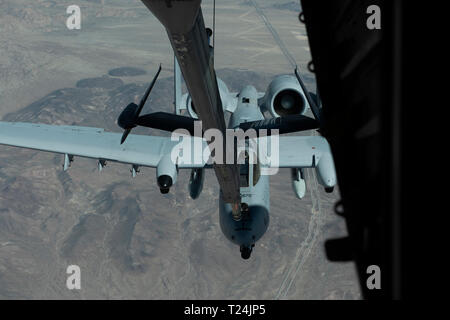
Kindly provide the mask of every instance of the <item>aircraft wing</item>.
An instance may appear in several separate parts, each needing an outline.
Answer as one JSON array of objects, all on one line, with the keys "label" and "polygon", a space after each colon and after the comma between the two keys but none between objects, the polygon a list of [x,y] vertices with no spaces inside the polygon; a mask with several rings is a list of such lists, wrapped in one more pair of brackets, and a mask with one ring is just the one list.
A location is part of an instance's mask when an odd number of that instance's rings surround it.
[{"label": "aircraft wing", "polygon": [[[66,126],[11,122],[0,122],[0,144],[39,150],[70,155],[111,161],[131,164],[139,166],[157,167],[162,157],[168,154],[170,155],[172,150],[180,142],[176,141],[171,141],[171,137],[165,137],[138,135],[130,134],[126,142],[120,145],[121,133],[106,132],[100,128],[73,126]],[[197,160],[197,164],[193,161],[188,161],[178,164],[178,168],[201,168],[205,166],[205,162]],[[201,137],[193,137],[190,142],[194,144],[194,139],[200,139],[202,148],[206,148],[206,143]]]},{"label": "aircraft wing", "polygon": [[[332,157],[330,148],[326,139],[320,136],[278,136],[278,149],[276,146],[274,141],[269,137],[260,137],[258,143],[260,147],[258,150],[260,160],[268,165],[265,166],[272,168],[296,168],[315,167],[323,157]],[[267,149],[263,146],[267,145]],[[266,162],[263,161],[267,158]]]},{"label": "aircraft wing", "polygon": [[320,182],[324,185],[329,186],[334,186],[337,180],[336,177],[334,162],[331,150],[326,139],[320,136],[278,136],[278,147],[273,144],[277,143],[269,137],[260,137],[258,140],[258,150],[259,158],[263,166],[267,168],[315,168]]}]

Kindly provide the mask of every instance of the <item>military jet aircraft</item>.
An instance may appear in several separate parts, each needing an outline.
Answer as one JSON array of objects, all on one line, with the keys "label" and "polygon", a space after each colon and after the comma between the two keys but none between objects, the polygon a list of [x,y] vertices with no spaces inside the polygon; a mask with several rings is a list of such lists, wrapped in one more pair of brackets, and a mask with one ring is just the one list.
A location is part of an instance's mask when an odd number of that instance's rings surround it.
[{"label": "military jet aircraft", "polygon": [[[165,14],[166,18],[182,12],[186,18],[192,12],[191,23],[185,24],[186,35],[180,38],[184,29],[176,28],[177,33],[168,33],[174,48],[174,75],[175,113],[158,112],[140,115],[161,70],[161,66],[138,105],[133,102],[126,106],[118,118],[118,125],[125,130],[123,134],[107,132],[100,128],[5,122],[0,122],[0,144],[64,154],[63,170],[68,170],[75,156],[97,159],[99,171],[110,161],[130,164],[132,176],[136,176],[142,166],[156,168],[157,183],[161,193],[167,193],[176,181],[179,169],[191,169],[189,191],[191,198],[195,199],[201,194],[204,178],[204,169],[214,168],[220,185],[219,206],[221,228],[226,238],[238,245],[243,259],[248,259],[256,242],[263,236],[269,226],[270,197],[268,169],[292,168],[292,183],[296,196],[301,199],[305,195],[306,187],[303,169],[316,168],[318,181],[329,193],[337,182],[332,154],[326,139],[320,136],[278,136],[277,161],[261,161],[267,156],[259,146],[273,136],[258,136],[254,139],[246,139],[245,135],[238,138],[245,141],[243,162],[221,163],[211,160],[210,153],[197,162],[195,152],[182,162],[172,155],[176,149],[184,154],[186,148],[196,149],[200,144],[202,153],[209,150],[209,141],[195,130],[196,121],[201,120],[204,130],[214,128],[226,134],[221,126],[225,121],[224,112],[232,113],[227,128],[232,131],[241,130],[260,132],[260,130],[276,130],[281,134],[314,129],[320,127],[320,109],[316,106],[317,100],[306,89],[296,68],[295,75],[282,75],[274,78],[264,93],[259,92],[252,86],[247,86],[237,93],[230,93],[225,83],[216,76],[209,58],[201,62],[195,60],[201,52],[212,55],[210,44],[211,30],[204,28],[199,1],[143,1],[147,6],[156,10],[159,20]],[[129,134],[136,125],[173,132],[179,128],[191,135],[188,144],[184,143],[181,151],[179,142],[170,137]],[[183,48],[181,39],[188,42],[189,37],[196,39],[206,51],[199,50],[198,46]],[[182,77],[189,91],[182,96],[181,87]],[[186,4],[192,5],[198,3],[197,10],[187,10]],[[309,108],[314,113],[314,119],[304,115]],[[238,196],[234,195],[234,184],[237,180]],[[237,151],[223,146],[223,152]],[[264,118],[266,110],[272,118]],[[198,73],[206,68],[209,73]],[[194,83],[196,79],[205,80],[199,83]]]}]

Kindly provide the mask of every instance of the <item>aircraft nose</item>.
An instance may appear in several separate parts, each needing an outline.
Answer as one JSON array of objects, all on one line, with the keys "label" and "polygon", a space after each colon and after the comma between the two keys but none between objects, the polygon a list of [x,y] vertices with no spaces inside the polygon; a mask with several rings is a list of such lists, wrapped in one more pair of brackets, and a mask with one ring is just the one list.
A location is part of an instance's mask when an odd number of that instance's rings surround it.
[{"label": "aircraft nose", "polygon": [[250,246],[260,239],[267,229],[269,220],[267,209],[262,206],[249,206],[247,214],[243,214],[242,220],[236,223],[235,228],[237,239],[240,245]]}]

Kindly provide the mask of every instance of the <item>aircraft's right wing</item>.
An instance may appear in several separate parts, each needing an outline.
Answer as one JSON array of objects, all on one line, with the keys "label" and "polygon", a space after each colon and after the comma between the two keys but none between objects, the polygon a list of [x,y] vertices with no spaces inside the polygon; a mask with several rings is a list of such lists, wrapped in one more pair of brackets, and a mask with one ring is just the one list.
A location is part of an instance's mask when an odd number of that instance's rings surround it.
[{"label": "aircraft's right wing", "polygon": [[[179,142],[173,141],[168,137],[137,135],[130,134],[125,144],[120,144],[121,133],[106,132],[102,129],[90,127],[66,126],[13,122],[0,122],[0,144],[39,150],[70,155],[132,164],[139,166],[157,167],[163,157],[171,154],[172,150]],[[203,168],[206,163],[192,160],[179,163],[178,168]],[[192,137],[191,144],[197,139],[202,149],[209,149],[203,139],[199,137]]]}]

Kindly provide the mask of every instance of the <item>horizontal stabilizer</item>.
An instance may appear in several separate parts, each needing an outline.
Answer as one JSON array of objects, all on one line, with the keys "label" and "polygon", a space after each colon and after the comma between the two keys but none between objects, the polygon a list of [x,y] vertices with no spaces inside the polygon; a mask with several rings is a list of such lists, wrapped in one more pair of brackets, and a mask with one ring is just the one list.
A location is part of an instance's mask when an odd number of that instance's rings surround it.
[{"label": "horizontal stabilizer", "polygon": [[144,115],[139,117],[136,122],[137,125],[157,129],[172,132],[178,129],[186,129],[193,137],[194,133],[194,125],[195,119],[189,117],[163,112],[156,112],[150,114]]},{"label": "horizontal stabilizer", "polygon": [[[316,120],[303,115],[291,115],[257,121],[247,122],[241,123],[239,127],[244,130],[251,129],[255,129],[258,133],[258,130],[263,129],[278,129],[280,134],[309,130],[319,128],[319,122]],[[267,133],[270,134],[270,132]]]}]

